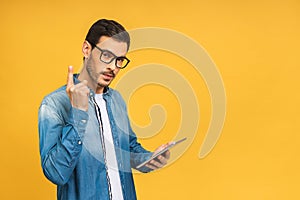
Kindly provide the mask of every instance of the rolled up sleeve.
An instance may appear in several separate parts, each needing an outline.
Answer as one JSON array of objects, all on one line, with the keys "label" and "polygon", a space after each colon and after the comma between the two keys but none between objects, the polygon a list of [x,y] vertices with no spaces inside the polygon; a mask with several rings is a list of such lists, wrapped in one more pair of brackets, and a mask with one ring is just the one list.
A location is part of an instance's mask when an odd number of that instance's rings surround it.
[{"label": "rolled up sleeve", "polygon": [[69,115],[68,119],[63,119],[59,114],[56,109],[46,104],[42,104],[40,107],[38,120],[39,122],[38,126],[39,132],[41,161],[44,174],[50,181],[58,185],[62,185],[66,183],[69,179],[75,167],[80,155],[82,148],[82,142],[86,128],[88,117],[87,112],[73,108],[70,109]]}]

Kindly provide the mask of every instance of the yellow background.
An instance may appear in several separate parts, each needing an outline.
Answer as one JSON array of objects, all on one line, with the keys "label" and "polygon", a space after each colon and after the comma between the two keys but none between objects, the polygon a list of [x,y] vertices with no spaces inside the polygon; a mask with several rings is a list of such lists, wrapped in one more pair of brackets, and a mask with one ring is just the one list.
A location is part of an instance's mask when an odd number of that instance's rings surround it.
[{"label": "yellow background", "polygon": [[[300,33],[300,2],[296,0],[268,0],[239,1],[235,0],[223,1],[219,0],[205,1],[188,0],[182,1],[102,1],[32,1],[11,0],[1,2],[0,15],[1,73],[0,77],[1,131],[0,199],[55,199],[55,186],[44,178],[40,165],[37,125],[37,111],[43,96],[65,83],[67,66],[72,64],[78,72],[82,63],[81,45],[89,26],[99,18],[112,18],[123,24],[128,30],[151,26],[169,28],[183,33],[194,39],[206,49],[218,67],[223,79],[227,96],[227,116],[221,137],[213,151],[204,159],[198,159],[199,150],[209,123],[209,96],[206,90],[199,77],[188,76],[194,89],[198,90],[197,97],[201,99],[201,122],[198,133],[192,145],[178,161],[164,169],[153,173],[135,175],[137,194],[140,199],[203,199],[207,200],[228,199],[232,200],[249,199],[300,199],[300,138],[299,134],[300,114],[299,104],[300,100],[299,88],[300,63],[299,59]],[[137,103],[129,105],[131,116],[138,123],[146,123],[148,119],[135,116],[143,116],[149,107],[149,102],[143,103],[143,95],[137,93],[134,98]],[[159,135],[141,142],[151,149],[172,137],[172,133],[178,126],[167,125],[163,131],[166,137]],[[141,51],[131,56],[135,61],[123,73],[150,59]],[[141,89],[153,95],[156,91],[165,94],[163,90],[149,86]],[[177,101],[170,101],[166,110],[178,107]],[[152,52],[156,62],[160,62],[157,52]],[[175,99],[167,91],[166,98]],[[179,122],[174,116],[174,122]]]}]

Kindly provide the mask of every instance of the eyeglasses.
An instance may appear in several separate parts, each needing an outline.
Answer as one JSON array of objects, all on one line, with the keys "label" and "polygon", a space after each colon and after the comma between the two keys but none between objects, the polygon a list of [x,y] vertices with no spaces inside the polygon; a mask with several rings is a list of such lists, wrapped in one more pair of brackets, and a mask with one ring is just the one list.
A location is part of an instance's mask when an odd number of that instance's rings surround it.
[{"label": "eyeglasses", "polygon": [[118,57],[113,53],[111,51],[102,49],[97,46],[93,44],[92,45],[101,52],[100,57],[100,61],[104,62],[102,63],[110,64],[114,59],[115,61],[115,66],[118,68],[122,69],[126,67],[130,61],[127,57],[123,56]]}]

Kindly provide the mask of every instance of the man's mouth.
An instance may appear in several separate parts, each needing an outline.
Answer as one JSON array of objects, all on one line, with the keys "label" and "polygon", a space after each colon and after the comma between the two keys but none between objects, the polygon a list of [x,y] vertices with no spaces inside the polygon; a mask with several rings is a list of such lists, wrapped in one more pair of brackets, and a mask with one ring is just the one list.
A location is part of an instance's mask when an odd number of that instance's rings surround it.
[{"label": "man's mouth", "polygon": [[116,76],[112,73],[103,73],[104,78],[107,79],[111,79],[115,77]]}]

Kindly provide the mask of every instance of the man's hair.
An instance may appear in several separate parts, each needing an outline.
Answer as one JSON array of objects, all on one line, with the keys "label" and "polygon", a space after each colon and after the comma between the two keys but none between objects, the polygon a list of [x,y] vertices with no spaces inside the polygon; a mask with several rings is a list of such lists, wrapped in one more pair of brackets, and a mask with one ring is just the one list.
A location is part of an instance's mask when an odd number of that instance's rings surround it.
[{"label": "man's hair", "polygon": [[115,21],[114,20],[100,19],[92,25],[88,32],[86,36],[86,41],[88,41],[92,46],[93,49],[98,42],[101,36],[104,36],[111,37],[117,41],[120,42],[126,42],[127,44],[127,50],[129,49],[130,43],[130,37],[128,33],[122,25]]}]

